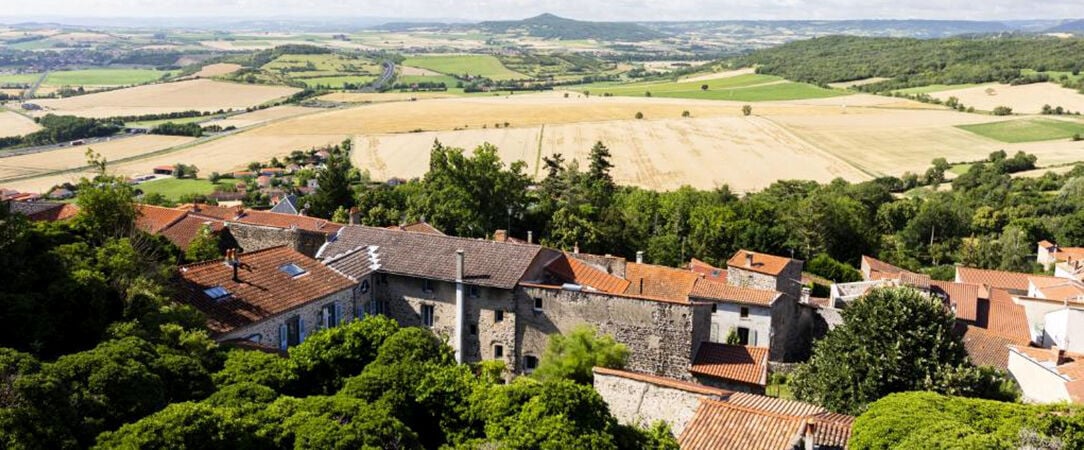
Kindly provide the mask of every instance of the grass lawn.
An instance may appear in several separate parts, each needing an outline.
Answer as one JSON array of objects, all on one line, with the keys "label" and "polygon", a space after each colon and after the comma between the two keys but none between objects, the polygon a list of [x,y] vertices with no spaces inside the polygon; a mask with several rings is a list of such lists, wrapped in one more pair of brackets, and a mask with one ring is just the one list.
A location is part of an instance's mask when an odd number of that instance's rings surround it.
[{"label": "grass lawn", "polygon": [[29,74],[0,74],[0,85],[9,84],[33,84],[40,78],[41,74],[36,74],[33,73]]},{"label": "grass lawn", "polygon": [[[575,90],[590,90],[593,95],[599,95],[607,93],[618,96],[634,96],[645,97],[648,91],[655,97],[744,101],[754,102],[758,101],[789,100],[842,96],[851,94],[847,92],[822,88],[807,84],[790,82],[774,76],[750,74],[727,78],[696,82],[666,82],[640,83],[606,86],[600,85],[576,87]],[[705,84],[709,89],[702,89]]]},{"label": "grass lawn", "polygon": [[1044,118],[1031,118],[1026,119],[967,125],[959,125],[958,128],[992,139],[1007,143],[1014,143],[1044,141],[1070,138],[1075,134],[1084,134],[1084,123]]},{"label": "grass lawn", "polygon": [[[158,193],[173,201],[178,201],[183,195],[207,195],[213,193],[216,185],[205,179],[184,179],[168,178],[139,184],[136,188],[141,190],[146,194]],[[234,185],[234,180],[227,179],[218,185],[225,187]]]},{"label": "grass lawn", "polygon": [[957,164],[952,166],[948,171],[957,175],[962,175],[967,173],[974,164],[964,163],[966,164]]},{"label": "grass lawn", "polygon": [[424,56],[407,58],[402,65],[426,69],[450,75],[459,75],[466,74],[482,76],[494,80],[526,79],[530,77],[508,69],[496,57],[489,55],[452,55],[450,56]]},{"label": "grass lawn", "polygon": [[170,72],[147,69],[90,69],[86,70],[62,71],[50,73],[43,84],[55,86],[108,86],[141,84],[158,80]]}]

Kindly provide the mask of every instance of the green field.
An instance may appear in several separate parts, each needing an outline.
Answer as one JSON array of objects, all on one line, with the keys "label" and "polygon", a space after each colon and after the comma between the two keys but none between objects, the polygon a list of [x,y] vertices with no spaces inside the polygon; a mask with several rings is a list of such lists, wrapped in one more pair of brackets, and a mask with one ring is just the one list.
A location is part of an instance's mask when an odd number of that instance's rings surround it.
[{"label": "green field", "polygon": [[[137,185],[137,189],[141,190],[146,194],[150,194],[154,193],[159,194],[173,201],[178,201],[182,196],[189,195],[207,195],[214,192],[216,185],[205,179],[184,179],[168,178],[142,183]],[[227,187],[232,187],[234,183],[232,179],[228,179],[219,183],[218,186]]]},{"label": "green field", "polygon": [[0,74],[0,85],[9,84],[33,84],[40,78],[41,74]]},{"label": "green field", "polygon": [[439,83],[443,82],[450,89],[455,88],[459,80],[453,77],[444,75],[421,76],[415,75],[410,76],[397,76],[395,83],[398,84],[431,83]]},{"label": "green field", "polygon": [[170,72],[147,69],[90,69],[86,70],[62,71],[50,73],[43,84],[55,86],[109,86],[142,84],[158,80]]},{"label": "green field", "polygon": [[[807,84],[790,82],[774,76],[749,74],[700,82],[664,82],[609,85],[591,85],[575,88],[579,90],[589,90],[593,95],[608,94],[619,96],[631,96],[646,97],[648,92],[654,97],[743,101],[755,102],[759,101],[790,100],[831,97],[849,95],[847,92],[822,88]],[[707,90],[702,88],[707,84]]]},{"label": "green field", "polygon": [[339,89],[343,88],[344,83],[361,84],[367,84],[377,78],[375,76],[363,75],[345,75],[341,76],[322,77],[312,78],[299,79],[309,87],[313,87],[320,85],[328,87],[332,89]]},{"label": "green field", "polygon": [[1012,120],[990,123],[956,126],[959,128],[992,139],[1007,143],[1031,142],[1063,139],[1067,139],[1076,134],[1084,134],[1084,123],[1042,118],[1030,118],[1032,119]]},{"label": "green field", "polygon": [[[310,55],[283,55],[268,63],[263,66],[264,70],[279,71],[289,69],[308,68],[308,71],[316,71],[323,74],[347,73],[370,73],[377,74],[381,70],[380,65],[368,59],[358,58],[337,54],[312,54]],[[300,77],[296,74],[305,72],[298,72],[290,75],[294,77]]]},{"label": "green field", "polygon": [[503,80],[524,79],[529,77],[509,69],[502,64],[496,57],[488,55],[456,55],[452,56],[424,56],[407,58],[402,65],[431,70],[449,75],[458,76],[465,74],[480,76],[494,80]]}]

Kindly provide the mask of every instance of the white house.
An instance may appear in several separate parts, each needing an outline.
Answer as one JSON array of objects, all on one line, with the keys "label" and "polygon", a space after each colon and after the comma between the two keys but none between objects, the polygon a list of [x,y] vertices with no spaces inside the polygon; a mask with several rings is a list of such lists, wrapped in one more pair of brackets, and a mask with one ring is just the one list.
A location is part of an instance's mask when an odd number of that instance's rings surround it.
[{"label": "white house", "polygon": [[1023,400],[1031,403],[1084,402],[1084,355],[1067,352],[1057,349],[1042,349],[1010,345],[1009,352],[1008,368],[1011,375],[1021,387]]}]

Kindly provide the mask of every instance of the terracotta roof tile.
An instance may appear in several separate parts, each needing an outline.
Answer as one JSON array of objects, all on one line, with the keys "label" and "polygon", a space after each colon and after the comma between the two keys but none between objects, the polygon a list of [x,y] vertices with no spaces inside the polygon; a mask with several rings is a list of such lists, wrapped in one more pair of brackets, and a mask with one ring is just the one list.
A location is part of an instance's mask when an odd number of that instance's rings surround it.
[{"label": "terracotta roof tile", "polygon": [[1047,368],[1053,365],[1053,369],[1065,380],[1065,386],[1072,401],[1077,403],[1084,402],[1084,355],[1066,352],[1059,358],[1056,350],[1012,345],[1010,349]]},{"label": "terracotta roof tile", "polygon": [[991,287],[1023,293],[1028,292],[1029,278],[1055,278],[1052,277],[1021,273],[992,270],[980,269],[958,266],[956,269],[956,281],[965,283],[976,284],[983,284]]},{"label": "terracotta roof tile", "polygon": [[976,326],[959,323],[955,331],[960,334],[969,357],[974,365],[995,367],[1004,371],[1008,369],[1008,346],[1013,344],[1024,346],[1028,345],[1028,340],[1015,339],[997,334]]},{"label": "terracotta roof tile", "polygon": [[828,411],[819,406],[799,401],[789,400],[742,392],[735,392],[726,399],[727,402],[740,406],[759,410],[777,414],[795,416],[808,416],[825,413]]},{"label": "terracotta roof tile", "polygon": [[1045,299],[1063,301],[1068,300],[1076,302],[1084,298],[1084,283],[1076,280],[1058,278],[1040,277],[1029,277],[1029,281]]},{"label": "terracotta roof tile", "polygon": [[728,274],[726,269],[716,267],[698,259],[692,258],[689,264],[689,269],[694,272],[700,274],[705,278],[726,283]]},{"label": "terracotta roof tile", "polygon": [[367,246],[361,246],[344,253],[323,261],[325,265],[340,273],[359,280],[373,272],[378,266],[378,257],[374,258],[375,253],[377,249]]},{"label": "terracotta roof tile", "polygon": [[692,271],[655,265],[636,263],[627,263],[625,278],[630,282],[624,294],[635,295],[640,295],[670,299],[670,300],[687,303],[689,295],[700,275]]},{"label": "terracotta roof tile", "polygon": [[767,370],[768,348],[723,344],[703,341],[690,368],[690,372],[694,374],[735,381],[747,384],[763,386],[767,384]]},{"label": "terracotta roof tile", "polygon": [[609,274],[577,259],[564,254],[546,266],[546,270],[560,278],[564,281],[593,288],[599,291],[610,293],[624,293],[630,285],[629,281]]},{"label": "terracotta roof tile", "polygon": [[702,399],[694,415],[678,439],[680,447],[684,450],[718,450],[747,449],[770,450],[791,450],[802,436],[806,422],[803,418],[769,413],[739,406],[726,402],[707,399]]},{"label": "terracotta roof tile", "polygon": [[303,230],[321,233],[329,235],[336,232],[344,226],[324,219],[313,217],[237,208],[231,208],[202,204],[198,205],[186,204],[178,208],[198,216],[251,225],[286,229],[296,227]]},{"label": "terracotta roof tile", "polygon": [[868,266],[871,271],[881,272],[888,274],[897,274],[906,270],[872,257],[863,255],[862,260],[865,266]]},{"label": "terracotta roof tile", "polygon": [[593,373],[619,377],[647,383],[662,387],[680,390],[697,394],[713,396],[719,398],[732,394],[732,391],[717,388],[670,378],[621,370],[612,369],[600,367],[593,367]]},{"label": "terracotta roof tile", "polygon": [[[317,261],[286,247],[275,247],[263,250],[240,254],[239,282],[233,280],[233,270],[221,260],[206,262],[180,267],[180,300],[203,312],[208,317],[208,327],[215,333],[223,333],[258,322],[335,293],[353,287],[354,281],[326,267]],[[279,268],[288,263],[295,264],[307,272],[293,278]],[[229,293],[223,300],[214,300],[204,291],[216,287],[223,287]]]},{"label": "terracotta roof tile", "polygon": [[379,228],[359,226],[347,226],[342,229],[333,241],[325,245],[317,256],[321,259],[329,259],[362,246],[375,246],[382,272],[419,278],[454,282],[456,277],[455,256],[457,250],[465,250],[465,283],[473,285],[511,289],[525,276],[535,259],[543,251],[541,246],[491,241],[421,233],[404,232]]},{"label": "terracotta roof tile", "polygon": [[387,227],[389,229],[403,231],[423,233],[442,235],[446,234],[426,222],[415,222],[410,224],[400,225],[395,225]]},{"label": "terracotta roof tile", "polygon": [[932,281],[930,276],[925,274],[920,274],[907,271],[899,273],[898,279],[902,285],[924,290],[929,290]]},{"label": "terracotta roof tile", "polygon": [[780,292],[728,285],[722,282],[701,278],[696,281],[689,296],[694,298],[715,301],[740,303],[761,306],[770,306],[781,296]]},{"label": "terracotta roof tile", "polygon": [[41,201],[30,201],[28,202],[11,202],[10,207],[12,212],[24,215],[31,221],[39,221],[52,222],[66,220],[75,216],[79,210],[78,206],[69,203],[65,203]]},{"label": "terracotta roof tile", "polygon": [[137,206],[138,214],[136,221],[136,227],[145,232],[151,234],[158,234],[165,229],[184,218],[188,213],[182,210],[149,205],[141,204]]},{"label": "terracotta roof tile", "polygon": [[825,413],[814,416],[814,434],[813,439],[815,448],[838,448],[842,449],[847,447],[855,418],[847,415],[832,413]]},{"label": "terracotta roof tile", "polygon": [[1013,302],[1011,293],[1003,289],[991,289],[990,299],[980,299],[978,303],[975,325],[986,330],[991,333],[1017,341],[1030,342],[1031,336],[1024,307]]},{"label": "terracotta roof tile", "polygon": [[950,306],[955,306],[956,316],[960,319],[970,321],[976,321],[980,286],[975,284],[959,283],[934,280],[930,282],[930,288],[933,293],[940,295],[948,301]]},{"label": "terracotta roof tile", "polygon": [[[778,276],[793,259],[788,258],[743,250],[738,250],[727,263],[728,267],[738,268],[774,276]],[[748,265],[748,255],[752,255],[752,264]]]},{"label": "terracotta roof tile", "polygon": [[199,233],[203,226],[209,226],[214,234],[220,233],[224,228],[224,223],[221,221],[190,216],[186,217],[168,227],[160,232],[160,234],[182,250],[187,249],[191,242]]}]

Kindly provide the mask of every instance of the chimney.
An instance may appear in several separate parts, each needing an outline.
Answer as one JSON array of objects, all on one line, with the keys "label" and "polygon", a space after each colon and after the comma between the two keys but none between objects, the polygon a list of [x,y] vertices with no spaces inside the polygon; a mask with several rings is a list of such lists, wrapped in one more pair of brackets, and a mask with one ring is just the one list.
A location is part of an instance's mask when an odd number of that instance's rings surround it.
[{"label": "chimney", "polygon": [[578,242],[576,242],[575,244],[574,242],[573,253],[575,254],[579,254],[580,251],[578,246]]},{"label": "chimney", "polygon": [[636,252],[636,263],[641,264],[643,264],[644,260],[644,251],[641,250]]},{"label": "chimney", "polygon": [[200,212],[200,204],[198,198],[193,200],[193,206],[192,211],[198,213]]},{"label": "chimney", "polygon": [[749,268],[753,267],[754,254],[752,252],[746,251],[748,252],[745,252],[746,267],[750,267]]},{"label": "chimney", "polygon": [[644,289],[644,280],[645,279],[641,278],[639,280],[639,294],[641,294],[642,296]]},{"label": "chimney", "polygon": [[507,242],[508,238],[506,230],[499,229],[494,232],[494,241],[499,242]]},{"label": "chimney", "polygon": [[466,327],[466,313],[464,289],[464,251],[460,249],[456,251],[456,315],[455,338],[454,346],[456,362],[459,364],[463,364],[465,360],[464,341],[464,330]]},{"label": "chimney", "polygon": [[238,205],[235,209],[236,214],[234,220],[242,218],[245,214],[243,205]]},{"label": "chimney", "polygon": [[533,244],[533,231],[530,231],[530,229],[527,233],[527,243],[529,244]]},{"label": "chimney", "polygon": [[812,421],[806,421],[804,432],[802,438],[806,450],[813,450],[815,445],[816,423]]},{"label": "chimney", "polygon": [[349,212],[349,225],[360,225],[360,210],[356,207],[352,207]]},{"label": "chimney", "polygon": [[236,249],[227,249],[226,261],[227,265],[231,266],[232,270],[232,280],[235,282],[240,283],[239,274],[239,261],[236,253]]}]

